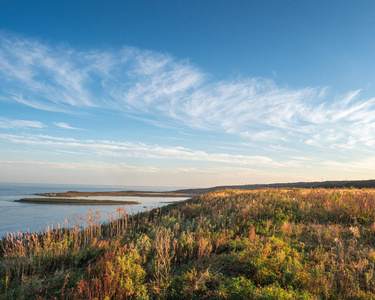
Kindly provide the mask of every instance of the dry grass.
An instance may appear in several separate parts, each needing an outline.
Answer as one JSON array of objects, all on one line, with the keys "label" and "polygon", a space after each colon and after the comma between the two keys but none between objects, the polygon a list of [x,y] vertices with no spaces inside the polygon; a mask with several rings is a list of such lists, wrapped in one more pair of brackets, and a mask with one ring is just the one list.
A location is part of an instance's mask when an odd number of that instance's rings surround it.
[{"label": "dry grass", "polygon": [[55,228],[48,228],[44,234],[33,233],[9,235],[1,241],[0,264],[0,299],[145,299],[184,299],[201,298],[226,299],[375,299],[375,191],[370,189],[263,189],[250,191],[236,190],[218,191],[131,217],[121,208],[108,217],[107,224],[103,225],[100,214],[91,212],[84,218],[76,218],[74,224],[60,224]]}]

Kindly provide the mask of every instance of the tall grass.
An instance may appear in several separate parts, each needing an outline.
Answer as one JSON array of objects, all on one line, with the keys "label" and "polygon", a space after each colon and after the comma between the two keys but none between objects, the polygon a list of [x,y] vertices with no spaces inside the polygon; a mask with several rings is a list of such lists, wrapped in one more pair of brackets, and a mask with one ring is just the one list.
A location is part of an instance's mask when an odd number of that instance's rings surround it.
[{"label": "tall grass", "polygon": [[107,223],[103,225],[100,214],[91,212],[83,218],[75,218],[74,224],[58,224],[57,228],[50,227],[43,233],[9,235],[0,242],[0,299],[156,299],[191,299],[196,298],[221,299],[375,299],[375,191],[368,189],[263,189],[259,190],[228,190],[214,192],[133,216],[127,215],[125,210],[120,208],[112,215],[107,216]]}]

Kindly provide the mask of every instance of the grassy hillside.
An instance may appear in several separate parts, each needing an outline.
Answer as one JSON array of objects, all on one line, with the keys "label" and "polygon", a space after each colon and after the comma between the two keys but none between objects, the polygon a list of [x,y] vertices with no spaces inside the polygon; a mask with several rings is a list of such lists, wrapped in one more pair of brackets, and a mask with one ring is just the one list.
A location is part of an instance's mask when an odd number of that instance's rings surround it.
[{"label": "grassy hillside", "polygon": [[193,195],[198,195],[206,193],[213,192],[218,190],[231,189],[243,189],[248,190],[254,189],[277,188],[340,188],[352,188],[352,187],[361,189],[362,188],[375,188],[375,180],[353,180],[349,181],[345,180],[346,181],[327,181],[305,182],[279,183],[263,184],[234,185],[230,186],[220,186],[205,188],[182,189],[174,191],[176,193],[183,193]]},{"label": "grassy hillside", "polygon": [[301,299],[375,299],[375,191],[368,189],[264,189],[259,190],[234,190],[218,191],[148,212],[129,217],[124,210],[118,210],[112,220],[105,226],[100,225],[98,214],[91,214],[86,217],[87,225],[80,231],[83,220],[78,220],[75,229],[48,230],[44,235],[32,234],[2,239],[0,256],[0,299],[87,299]]}]

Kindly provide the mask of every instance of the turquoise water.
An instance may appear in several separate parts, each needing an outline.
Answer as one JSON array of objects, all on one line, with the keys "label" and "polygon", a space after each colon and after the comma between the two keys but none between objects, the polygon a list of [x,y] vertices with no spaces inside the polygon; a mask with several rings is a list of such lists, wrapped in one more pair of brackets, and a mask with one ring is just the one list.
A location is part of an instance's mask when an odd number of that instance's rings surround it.
[{"label": "turquoise water", "polygon": [[[21,203],[13,201],[30,196],[37,193],[51,192],[66,192],[70,190],[86,192],[95,191],[111,191],[132,190],[165,191],[179,189],[175,187],[158,187],[136,186],[106,186],[74,185],[46,184],[0,183],[0,238],[4,237],[7,233],[26,232],[45,231],[47,225],[52,225],[56,228],[57,224],[64,222],[66,218],[72,225],[74,216],[82,217],[87,215],[92,207],[93,212],[100,211],[102,221],[108,220],[108,214],[114,213],[118,206],[116,205],[64,205]],[[141,202],[141,204],[124,206],[128,214],[133,214],[166,205],[166,201],[188,199],[185,197],[174,198],[154,197],[88,197],[84,199],[132,200]]]}]

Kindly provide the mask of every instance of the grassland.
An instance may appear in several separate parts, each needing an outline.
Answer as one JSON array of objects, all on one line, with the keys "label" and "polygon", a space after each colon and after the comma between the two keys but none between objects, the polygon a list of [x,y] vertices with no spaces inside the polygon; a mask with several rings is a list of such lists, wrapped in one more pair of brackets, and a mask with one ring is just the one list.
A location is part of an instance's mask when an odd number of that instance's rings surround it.
[{"label": "grassland", "polygon": [[29,203],[44,204],[60,204],[81,205],[129,205],[140,204],[140,202],[134,201],[128,201],[106,200],[95,200],[87,199],[67,198],[23,198],[19,200],[14,200],[17,202]]},{"label": "grassland", "polygon": [[124,209],[118,209],[105,226],[101,225],[99,213],[90,213],[85,220],[77,220],[74,228],[49,229],[43,234],[30,233],[26,235],[10,236],[2,240],[0,249],[0,299],[375,299],[375,191],[371,189],[263,189],[250,191],[238,190],[217,191],[130,217]]}]

